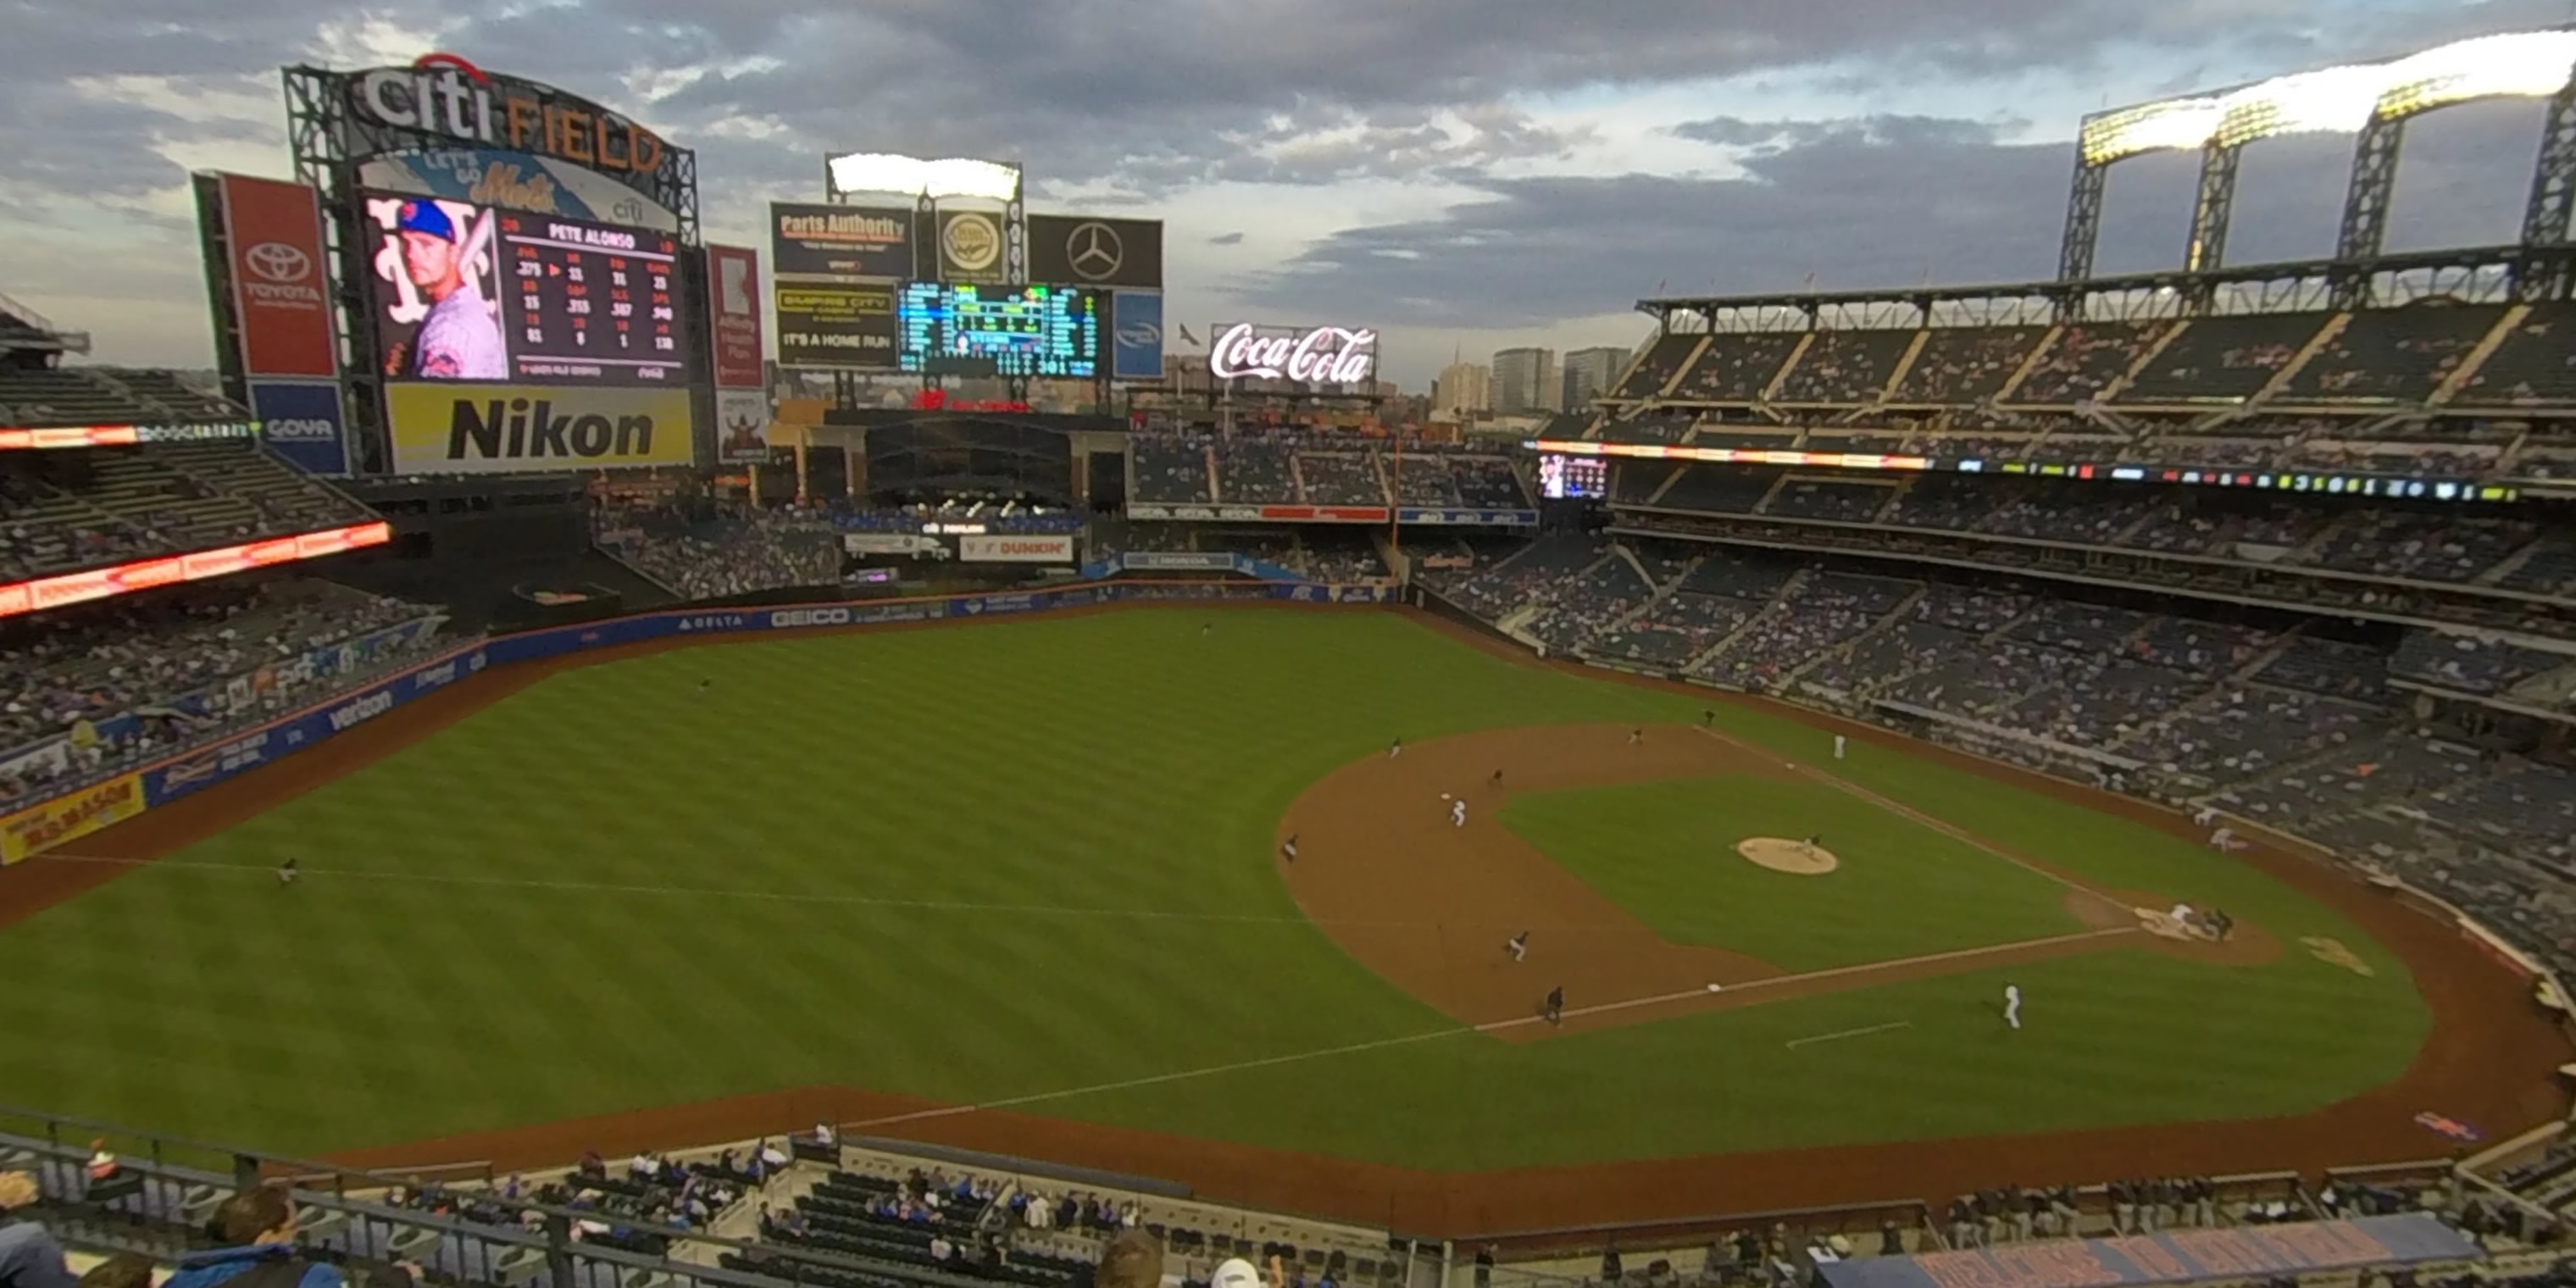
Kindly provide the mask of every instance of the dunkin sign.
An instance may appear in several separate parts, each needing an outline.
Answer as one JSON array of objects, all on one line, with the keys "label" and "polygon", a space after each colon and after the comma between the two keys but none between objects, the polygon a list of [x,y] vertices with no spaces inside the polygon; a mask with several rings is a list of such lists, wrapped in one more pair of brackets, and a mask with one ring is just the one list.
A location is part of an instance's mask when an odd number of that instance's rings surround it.
[{"label": "dunkin sign", "polygon": [[1293,380],[1306,383],[1349,385],[1366,382],[1373,377],[1377,336],[1373,330],[1336,327],[1294,328],[1258,327],[1247,322],[1221,328],[1209,355],[1208,370],[1217,380],[1244,377]]}]

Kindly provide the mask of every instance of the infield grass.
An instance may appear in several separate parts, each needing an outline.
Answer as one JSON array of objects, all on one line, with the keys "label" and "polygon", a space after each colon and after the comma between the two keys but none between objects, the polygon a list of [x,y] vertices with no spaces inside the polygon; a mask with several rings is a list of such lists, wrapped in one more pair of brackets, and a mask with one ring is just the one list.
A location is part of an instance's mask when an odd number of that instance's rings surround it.
[{"label": "infield grass", "polygon": [[[1827,969],[2075,933],[2086,927],[2067,910],[2063,884],[1859,800],[1828,784],[1726,776],[1517,795],[1503,808],[1502,823],[1624,907],[1670,942],[1731,949],[1791,971]],[[1742,858],[1733,847],[1748,836],[1801,839],[1815,834],[1840,863],[1835,871],[1813,876],[1770,871]]]},{"label": "infield grass", "polygon": [[[2121,888],[2184,889],[2280,936],[2334,936],[2376,969],[2366,978],[2293,952],[2267,966],[2228,970],[2127,950],[2022,968],[2030,1040],[1998,1042],[1992,978],[1958,975],[1515,1046],[1464,1032],[1352,962],[1298,914],[1271,869],[1271,827],[1295,795],[1325,772],[1405,738],[1549,723],[1697,721],[1691,698],[1511,664],[1396,616],[1360,611],[1201,612],[1160,607],[1069,619],[707,646],[558,674],[380,762],[0,934],[20,983],[0,991],[0,1098],[271,1149],[316,1152],[831,1082],[968,1102],[1032,1096],[1023,1111],[1444,1170],[2269,1114],[2314,1108],[2399,1076],[2430,1025],[2403,966],[2346,920],[2252,870],[2145,828],[1857,743],[1839,773],[1961,827]],[[1794,965],[2021,937],[2064,914],[2006,865],[1843,799],[1742,799],[1714,779],[1567,814],[1537,798],[1511,815],[1547,849],[1671,926]],[[1714,872],[1707,896],[1686,889],[1713,832],[1823,831],[1851,864],[1849,894],[1783,893]],[[1728,709],[1726,728],[1800,758],[1821,756],[1824,735],[1784,720]],[[1976,882],[1986,919],[1941,892],[1911,861]],[[1820,1047],[1788,1041],[1894,1019],[1912,1027]],[[1674,869],[1649,881],[1608,867],[1613,854]],[[280,890],[268,869],[292,855],[308,875]]]}]

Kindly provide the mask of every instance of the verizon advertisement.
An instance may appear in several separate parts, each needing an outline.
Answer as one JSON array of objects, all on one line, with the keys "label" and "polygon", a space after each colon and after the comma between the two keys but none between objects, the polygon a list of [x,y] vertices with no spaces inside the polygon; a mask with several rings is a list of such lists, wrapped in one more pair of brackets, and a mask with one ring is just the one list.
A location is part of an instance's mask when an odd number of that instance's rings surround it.
[{"label": "verizon advertisement", "polygon": [[706,248],[713,301],[712,315],[714,384],[719,388],[759,389],[764,386],[761,288],[757,256],[752,249],[712,244]]},{"label": "verizon advertisement", "polygon": [[1053,535],[972,535],[959,537],[959,557],[962,562],[989,562],[1071,564],[1076,562],[1075,537],[1070,534]]},{"label": "verizon advertisement", "polygon": [[305,185],[226,174],[219,177],[222,219],[229,247],[232,300],[240,328],[244,375],[338,378],[337,346],[323,257],[323,237],[317,194]]}]

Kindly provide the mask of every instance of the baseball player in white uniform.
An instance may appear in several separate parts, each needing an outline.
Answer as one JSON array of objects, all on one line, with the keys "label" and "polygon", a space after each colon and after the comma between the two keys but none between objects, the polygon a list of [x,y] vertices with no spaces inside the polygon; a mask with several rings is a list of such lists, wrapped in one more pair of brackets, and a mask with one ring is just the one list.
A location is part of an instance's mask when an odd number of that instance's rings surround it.
[{"label": "baseball player in white uniform", "polygon": [[403,202],[396,225],[405,274],[432,306],[417,332],[409,372],[388,372],[438,380],[499,380],[508,378],[507,359],[498,321],[462,255],[462,237],[446,213],[432,201],[414,200]]},{"label": "baseball player in white uniform", "polygon": [[1845,759],[1847,743],[1846,735],[1836,734],[1833,741],[1833,758],[1839,761]]},{"label": "baseball player in white uniform", "polygon": [[1505,946],[1515,962],[1519,962],[1525,959],[1527,942],[1529,937],[1529,932],[1525,930],[1513,936],[1508,940]]},{"label": "baseball player in white uniform", "polygon": [[2007,984],[2004,993],[2004,1016],[2011,1029],[2018,1031],[2021,1027],[2019,1016],[2022,1002],[2021,992],[2016,984]]},{"label": "baseball player in white uniform", "polygon": [[1466,821],[1467,803],[1463,798],[1453,800],[1451,814],[1454,827],[1463,827]]},{"label": "baseball player in white uniform", "polygon": [[1395,739],[1391,742],[1388,755],[1390,759],[1394,758],[1400,755],[1402,748],[1402,743],[1400,737]]}]

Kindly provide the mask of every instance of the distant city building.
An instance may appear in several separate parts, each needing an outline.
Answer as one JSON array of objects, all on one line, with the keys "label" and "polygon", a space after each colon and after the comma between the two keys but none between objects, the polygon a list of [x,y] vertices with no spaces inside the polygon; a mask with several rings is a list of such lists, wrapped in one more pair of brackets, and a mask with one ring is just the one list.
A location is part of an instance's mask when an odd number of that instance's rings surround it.
[{"label": "distant city building", "polygon": [[1487,412],[1492,409],[1493,378],[1490,369],[1482,365],[1461,362],[1452,364],[1442,370],[1435,384],[1432,407],[1436,413],[1452,416]]},{"label": "distant city building", "polygon": [[1552,411],[1561,409],[1562,390],[1554,351],[1546,348],[1524,347],[1497,351],[1492,360],[1493,385],[1492,410],[1505,414]]},{"label": "distant city building", "polygon": [[1593,401],[1607,393],[1627,366],[1630,356],[1629,349],[1613,346],[1601,346],[1572,351],[1564,356],[1562,379],[1563,394],[1558,410],[1583,411],[1588,409]]}]

